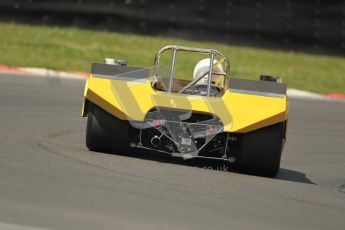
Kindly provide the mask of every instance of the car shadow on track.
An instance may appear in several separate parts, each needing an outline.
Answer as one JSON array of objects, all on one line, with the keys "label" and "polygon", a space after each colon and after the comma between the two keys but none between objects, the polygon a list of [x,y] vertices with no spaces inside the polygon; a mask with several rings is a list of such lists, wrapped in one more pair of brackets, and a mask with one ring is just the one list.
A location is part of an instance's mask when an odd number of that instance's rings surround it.
[{"label": "car shadow on track", "polygon": [[[182,165],[186,166],[195,167],[208,170],[229,172],[242,173],[237,170],[235,165],[221,160],[208,159],[200,158],[196,158],[185,160],[181,158],[175,157],[170,156],[170,155],[143,150],[139,150],[141,151],[136,151],[131,153],[123,154],[118,154],[123,156],[137,158],[147,160],[157,161],[163,163]],[[315,185],[316,184],[307,178],[305,173],[283,168],[280,168],[280,171],[277,176],[273,178],[273,179],[290,181]]]},{"label": "car shadow on track", "polygon": [[275,178],[280,180],[284,180],[296,182],[310,184],[315,185],[317,184],[311,181],[311,180],[307,178],[305,173],[300,172],[288,169],[282,168],[280,168],[280,170],[278,174]]}]

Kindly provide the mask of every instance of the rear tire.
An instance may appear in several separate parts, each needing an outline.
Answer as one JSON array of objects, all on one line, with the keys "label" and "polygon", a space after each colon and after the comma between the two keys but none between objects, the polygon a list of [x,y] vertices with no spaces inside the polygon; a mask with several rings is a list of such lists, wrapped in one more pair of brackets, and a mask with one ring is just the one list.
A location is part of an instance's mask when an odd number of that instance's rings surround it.
[{"label": "rear tire", "polygon": [[282,122],[247,133],[243,134],[240,143],[239,153],[236,159],[237,165],[240,171],[251,174],[263,176],[272,177],[276,176],[279,171],[282,151],[285,140],[284,131],[285,133],[285,122]]},{"label": "rear tire", "polygon": [[129,150],[129,139],[132,127],[130,125],[128,121],[121,120],[110,114],[98,106],[90,102],[89,101],[89,106],[87,123],[86,136],[86,145],[90,151],[96,151],[107,152],[120,151],[125,152]]}]

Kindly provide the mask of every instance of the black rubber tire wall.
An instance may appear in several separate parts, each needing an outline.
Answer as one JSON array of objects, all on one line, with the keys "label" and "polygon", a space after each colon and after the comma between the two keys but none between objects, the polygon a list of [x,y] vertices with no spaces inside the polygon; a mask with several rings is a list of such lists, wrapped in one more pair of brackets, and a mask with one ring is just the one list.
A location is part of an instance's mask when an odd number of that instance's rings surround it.
[{"label": "black rubber tire wall", "polygon": [[132,128],[128,121],[121,120],[110,114],[105,111],[98,106],[90,102],[89,105],[87,125],[86,134],[86,145],[89,150],[93,151],[110,152],[114,152],[119,151],[125,154],[129,149],[129,141],[130,133]]},{"label": "black rubber tire wall", "polygon": [[241,171],[248,173],[262,176],[273,177],[279,172],[282,151],[285,140],[284,139],[285,122],[282,122],[247,133],[243,134],[243,135],[240,141],[240,145],[239,152],[236,159],[237,165]]}]

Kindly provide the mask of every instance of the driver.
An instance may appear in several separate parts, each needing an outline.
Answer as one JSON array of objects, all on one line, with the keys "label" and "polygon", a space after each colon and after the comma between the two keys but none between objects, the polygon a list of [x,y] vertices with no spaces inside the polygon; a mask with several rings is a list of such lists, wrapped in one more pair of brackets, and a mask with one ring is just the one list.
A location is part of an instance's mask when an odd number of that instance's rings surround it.
[{"label": "driver", "polygon": [[[208,73],[195,84],[198,85],[207,85],[208,83],[208,79],[210,64],[210,58],[207,58],[202,60],[197,63],[194,69],[193,75],[193,79],[199,78],[200,77],[207,72]],[[211,85],[217,87],[219,90],[223,88],[224,83],[225,73],[222,65],[221,64],[215,65],[218,61],[214,58],[214,63],[213,70],[212,79]]]}]

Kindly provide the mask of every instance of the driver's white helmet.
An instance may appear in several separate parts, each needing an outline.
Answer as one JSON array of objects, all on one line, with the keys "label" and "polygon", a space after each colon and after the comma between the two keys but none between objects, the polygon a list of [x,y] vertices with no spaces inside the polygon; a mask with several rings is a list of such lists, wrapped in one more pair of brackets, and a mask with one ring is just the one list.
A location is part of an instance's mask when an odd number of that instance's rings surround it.
[{"label": "driver's white helmet", "polygon": [[[208,82],[208,72],[210,67],[210,58],[207,58],[202,60],[197,63],[194,69],[193,75],[193,79],[199,78],[200,76],[206,72],[207,72],[207,74],[200,80],[195,84],[207,84]],[[217,78],[221,77],[222,79],[225,74],[224,70],[221,64],[218,65],[213,67],[213,73],[218,75],[213,75],[212,77],[212,81],[215,82],[219,82],[220,79]],[[214,60],[214,64],[216,64],[218,62],[215,58]],[[219,75],[221,76],[216,76]]]}]

